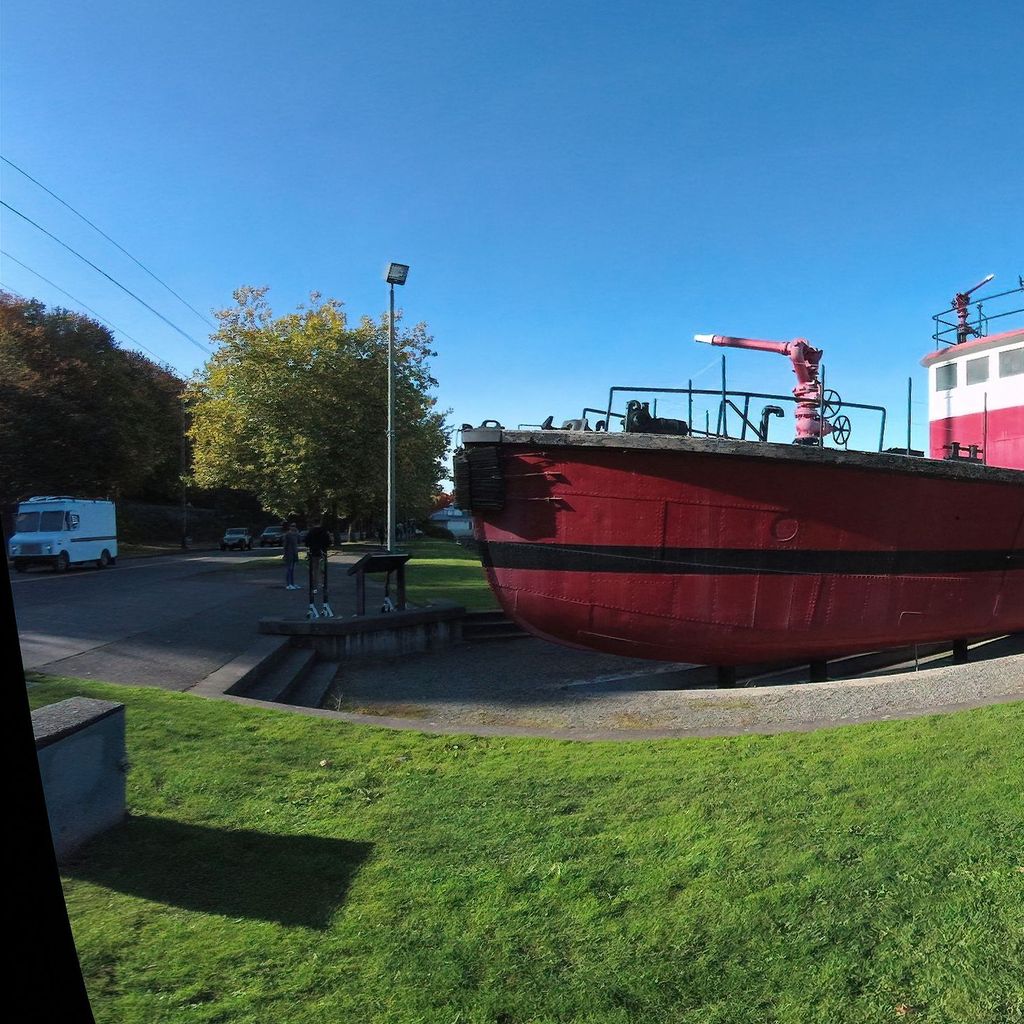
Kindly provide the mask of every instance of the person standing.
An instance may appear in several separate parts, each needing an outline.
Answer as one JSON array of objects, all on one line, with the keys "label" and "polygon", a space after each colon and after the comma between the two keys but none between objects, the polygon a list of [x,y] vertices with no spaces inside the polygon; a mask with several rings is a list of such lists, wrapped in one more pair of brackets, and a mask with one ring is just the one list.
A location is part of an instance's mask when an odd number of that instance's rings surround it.
[{"label": "person standing", "polygon": [[322,563],[326,560],[332,541],[331,535],[323,525],[322,519],[318,517],[313,520],[313,524],[307,534],[306,543],[310,565],[311,583],[314,592],[320,587],[322,575]]},{"label": "person standing", "polygon": [[302,589],[295,582],[295,567],[298,560],[299,546],[299,535],[296,522],[289,522],[282,538],[283,556],[286,573],[286,582],[285,589],[294,590]]}]

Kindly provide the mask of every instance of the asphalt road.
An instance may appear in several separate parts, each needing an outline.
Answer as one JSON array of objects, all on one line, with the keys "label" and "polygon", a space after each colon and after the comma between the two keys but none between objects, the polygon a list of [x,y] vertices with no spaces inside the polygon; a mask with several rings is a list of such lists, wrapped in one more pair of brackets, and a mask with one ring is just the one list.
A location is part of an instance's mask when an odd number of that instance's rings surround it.
[{"label": "asphalt road", "polygon": [[[75,568],[59,575],[46,569],[10,574],[25,670],[185,690],[255,643],[258,618],[269,615],[303,616],[308,599],[306,590],[286,591],[280,555],[267,558],[256,553],[206,552],[148,558],[122,559],[111,569]],[[332,605],[339,615],[347,612],[352,585],[343,569],[354,556],[333,556]],[[306,561],[298,565],[297,580],[303,584]]]}]

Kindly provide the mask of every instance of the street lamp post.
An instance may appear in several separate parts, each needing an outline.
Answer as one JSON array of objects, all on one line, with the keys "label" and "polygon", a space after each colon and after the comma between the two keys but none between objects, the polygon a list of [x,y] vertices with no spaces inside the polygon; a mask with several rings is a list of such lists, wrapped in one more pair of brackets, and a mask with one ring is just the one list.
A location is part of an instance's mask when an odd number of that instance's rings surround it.
[{"label": "street lamp post", "polygon": [[390,306],[388,348],[387,448],[387,551],[394,551],[396,544],[396,512],[397,508],[395,478],[396,459],[395,454],[395,308],[394,285],[405,285],[410,266],[397,263],[389,263],[387,270],[386,277],[390,292]]},{"label": "street lamp post", "polygon": [[187,493],[188,449],[186,400],[182,395],[181,402],[181,436],[180,469],[182,516],[181,551],[188,550],[188,512]]}]

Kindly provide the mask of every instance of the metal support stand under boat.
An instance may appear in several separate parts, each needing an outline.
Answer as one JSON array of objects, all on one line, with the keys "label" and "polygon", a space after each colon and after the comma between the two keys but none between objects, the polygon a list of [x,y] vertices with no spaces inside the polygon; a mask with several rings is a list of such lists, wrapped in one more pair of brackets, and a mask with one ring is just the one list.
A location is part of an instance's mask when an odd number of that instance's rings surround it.
[{"label": "metal support stand under boat", "polygon": [[720,688],[732,688],[736,686],[736,670],[735,666],[717,666],[717,686]]}]

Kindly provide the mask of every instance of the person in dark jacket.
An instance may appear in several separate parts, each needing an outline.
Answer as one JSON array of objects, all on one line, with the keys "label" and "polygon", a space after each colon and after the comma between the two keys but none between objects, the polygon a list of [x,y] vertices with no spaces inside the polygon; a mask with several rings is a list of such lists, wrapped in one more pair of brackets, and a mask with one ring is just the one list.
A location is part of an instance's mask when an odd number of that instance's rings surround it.
[{"label": "person in dark jacket", "polygon": [[325,557],[334,541],[331,534],[323,525],[323,520],[318,518],[314,520],[306,538],[306,545],[311,557]]},{"label": "person in dark jacket", "polygon": [[331,534],[323,525],[322,518],[315,518],[308,532],[306,539],[313,588],[314,592],[320,587],[322,576],[322,566],[326,559],[333,540]]},{"label": "person in dark jacket", "polygon": [[285,589],[296,590],[301,588],[294,582],[295,566],[298,560],[299,546],[299,534],[296,522],[289,522],[282,538],[283,556],[286,572],[286,584]]}]

